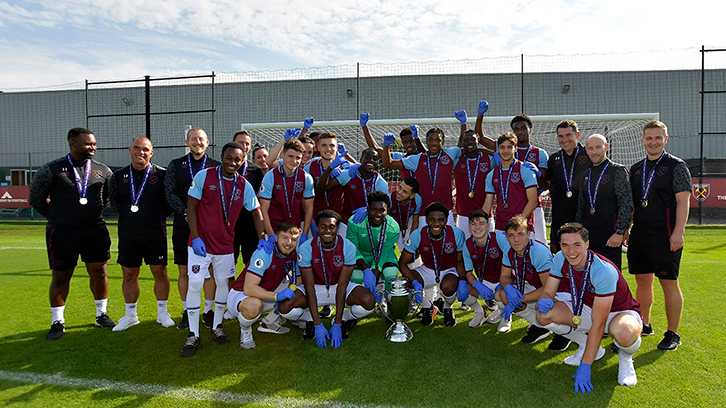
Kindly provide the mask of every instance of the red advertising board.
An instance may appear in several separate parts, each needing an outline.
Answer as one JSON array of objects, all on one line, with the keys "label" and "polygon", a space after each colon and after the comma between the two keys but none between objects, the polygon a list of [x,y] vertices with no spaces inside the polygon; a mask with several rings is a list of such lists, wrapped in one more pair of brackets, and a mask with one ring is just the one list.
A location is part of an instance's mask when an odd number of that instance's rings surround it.
[{"label": "red advertising board", "polygon": [[29,186],[0,186],[0,208],[25,208],[30,207],[28,200],[29,196]]},{"label": "red advertising board", "polygon": [[699,204],[703,207],[726,207],[726,178],[706,178],[700,179],[695,176],[692,180],[692,187],[690,203],[690,207],[697,207]]}]

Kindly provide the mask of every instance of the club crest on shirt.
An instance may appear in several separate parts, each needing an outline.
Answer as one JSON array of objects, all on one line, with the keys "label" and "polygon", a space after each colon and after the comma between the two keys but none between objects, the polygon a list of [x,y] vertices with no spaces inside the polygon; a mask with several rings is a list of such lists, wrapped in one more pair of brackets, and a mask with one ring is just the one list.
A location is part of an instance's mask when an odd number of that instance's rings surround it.
[{"label": "club crest on shirt", "polygon": [[442,155],[440,161],[442,165],[448,165],[450,162],[450,158],[446,155]]},{"label": "club crest on shirt", "polygon": [[602,179],[601,184],[604,185],[608,183],[610,179],[610,175],[609,174],[605,174]]},{"label": "club crest on shirt", "polygon": [[155,176],[150,176],[148,180],[148,183],[152,185],[156,183],[158,181],[158,177],[154,175]]},{"label": "club crest on shirt", "polygon": [[444,252],[448,254],[450,254],[454,252],[454,245],[451,243],[445,243],[444,248]]},{"label": "club crest on shirt", "polygon": [[295,188],[295,192],[302,192],[304,188],[304,182],[300,181],[296,181],[294,186]]},{"label": "club crest on shirt", "polygon": [[192,271],[194,274],[198,274],[200,271],[200,265],[193,265],[192,267]]},{"label": "club crest on shirt", "polygon": [[483,173],[487,173],[489,170],[489,163],[483,162],[479,164],[479,171]]},{"label": "club crest on shirt", "polygon": [[264,261],[262,258],[257,258],[254,263],[254,266],[259,269],[263,268],[265,262]]},{"label": "club crest on shirt", "polygon": [[513,183],[517,183],[518,182],[521,180],[520,173],[518,172],[513,172],[511,176],[511,180]]},{"label": "club crest on shirt", "polygon": [[241,190],[237,189],[235,192],[235,196],[234,196],[233,200],[236,200],[235,201],[240,199],[242,193]]},{"label": "club crest on shirt", "polygon": [[658,176],[662,176],[666,174],[668,171],[668,167],[666,166],[659,166],[656,171],[656,172]]},{"label": "club crest on shirt", "polygon": [[99,179],[102,177],[102,171],[100,170],[92,170],[92,174],[94,178]]},{"label": "club crest on shirt", "polygon": [[500,252],[498,248],[494,247],[493,248],[489,248],[488,253],[489,257],[492,258],[496,258],[500,256]]},{"label": "club crest on shirt", "polygon": [[534,163],[536,163],[537,159],[537,154],[533,151],[529,151],[531,152],[527,155],[526,160],[527,161]]},{"label": "club crest on shirt", "polygon": [[344,262],[343,256],[339,255],[334,255],[333,258],[333,265],[338,268],[343,266]]},{"label": "club crest on shirt", "polygon": [[586,157],[588,156],[579,156],[577,160],[579,164],[583,165],[586,164],[588,158]]}]

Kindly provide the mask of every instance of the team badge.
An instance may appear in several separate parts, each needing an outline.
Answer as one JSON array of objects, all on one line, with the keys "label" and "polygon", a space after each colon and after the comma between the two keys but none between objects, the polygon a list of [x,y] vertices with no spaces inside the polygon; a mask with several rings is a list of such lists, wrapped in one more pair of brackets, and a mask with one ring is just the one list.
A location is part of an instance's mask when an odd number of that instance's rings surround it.
[{"label": "team badge", "polygon": [[448,254],[453,253],[454,251],[454,245],[451,243],[446,243],[444,246],[444,252]]},{"label": "team badge", "polygon": [[304,188],[304,182],[300,181],[296,182],[295,183],[295,191],[298,192],[302,192]]},{"label": "team badge", "polygon": [[496,258],[500,256],[500,252],[499,252],[498,248],[489,248],[489,249],[488,253],[490,258]]},{"label": "team badge", "polygon": [[526,160],[533,163],[536,163],[537,159],[537,156],[535,152],[533,151],[531,151],[528,155]]},{"label": "team badge", "polygon": [[601,182],[602,185],[604,185],[608,183],[610,178],[610,176],[609,174],[605,174],[602,179]]},{"label": "team badge", "polygon": [[97,179],[100,179],[102,177],[102,173],[101,170],[93,170],[92,173],[93,177]]},{"label": "team badge", "polygon": [[668,167],[666,166],[659,166],[656,171],[656,172],[658,176],[662,176],[666,174],[668,171]]},{"label": "team badge", "polygon": [[450,162],[450,158],[446,155],[442,155],[440,161],[442,165],[448,165]]},{"label": "team badge", "polygon": [[194,274],[198,274],[200,271],[200,265],[193,265],[192,267],[192,271]]},{"label": "team badge", "polygon": [[489,170],[489,163],[483,162],[479,164],[479,171],[483,173],[487,173]]},{"label": "team badge", "polygon": [[333,258],[333,265],[336,267],[342,267],[344,263],[344,261],[343,256],[339,255],[335,255]]},{"label": "team badge", "polygon": [[511,176],[511,180],[513,183],[517,183],[518,182],[521,180],[520,173],[518,172],[513,172]]},{"label": "team badge", "polygon": [[156,176],[150,176],[148,180],[148,183],[152,185],[156,183],[158,181],[158,177]]},{"label": "team badge", "polygon": [[235,192],[235,195],[233,200],[235,200],[235,201],[240,199],[242,193],[241,190],[237,189]]},{"label": "team badge", "polygon": [[259,269],[262,269],[264,265],[264,260],[260,258],[257,258],[254,263],[254,266]]},{"label": "team badge", "polygon": [[710,195],[710,184],[702,184],[694,183],[692,191],[693,196],[697,201],[702,202],[706,200]]},{"label": "team badge", "polygon": [[578,158],[578,163],[582,165],[586,164],[588,157],[586,156],[581,156],[579,157]]}]

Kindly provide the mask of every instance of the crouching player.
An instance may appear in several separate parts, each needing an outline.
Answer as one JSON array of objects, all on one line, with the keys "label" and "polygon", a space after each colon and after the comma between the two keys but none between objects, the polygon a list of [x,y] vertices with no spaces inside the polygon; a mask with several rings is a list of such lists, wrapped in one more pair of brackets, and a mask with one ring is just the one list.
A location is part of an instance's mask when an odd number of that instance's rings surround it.
[{"label": "crouching player", "polygon": [[579,345],[578,352],[564,360],[566,364],[578,366],[575,376],[575,392],[590,392],[593,388],[591,381],[591,364],[605,353],[600,344],[604,333],[608,333],[620,349],[619,360],[618,383],[627,386],[637,384],[637,379],[632,358],[641,343],[642,320],[639,303],[633,299],[628,285],[620,271],[608,259],[589,250],[589,231],[578,223],[566,223],[557,231],[561,249],[555,256],[551,273],[538,304],[537,320],[546,328],[569,338]]},{"label": "crouching player", "polygon": [[550,250],[543,244],[530,238],[527,219],[518,214],[506,222],[505,227],[506,238],[508,245],[504,250],[500,280],[501,289],[496,292],[495,297],[504,322],[498,329],[499,333],[509,332],[511,325],[511,314],[515,313],[530,323],[527,335],[523,338],[521,342],[533,344],[548,336],[552,332],[537,325],[535,305],[542,292],[552,266],[552,256]]},{"label": "crouching player", "polygon": [[[234,283],[228,297],[228,309],[238,311],[237,317],[240,324],[240,346],[245,349],[250,349],[256,346],[252,333],[252,325],[258,320],[262,313],[272,311],[277,303],[294,297],[295,285],[299,274],[296,248],[301,230],[292,223],[284,222],[278,226],[274,240],[269,246],[255,251],[246,267]],[[286,334],[289,330],[273,332],[273,333]]]},{"label": "crouching player", "polygon": [[[439,307],[433,305],[434,287],[438,286],[444,297],[444,325],[451,327],[456,326],[456,319],[454,315],[452,306],[456,298],[457,290],[466,286],[465,275],[462,253],[464,246],[464,233],[458,228],[447,224],[449,210],[442,202],[433,202],[425,210],[426,225],[412,233],[399,259],[399,265],[402,275],[410,281],[413,288],[417,291],[424,291],[424,296],[421,300],[423,325],[431,325]],[[412,262],[417,251],[420,253],[423,265],[412,270],[408,265]]]},{"label": "crouching player", "polygon": [[[324,210],[316,215],[315,220],[318,236],[303,243],[298,250],[298,264],[304,286],[296,289],[294,298],[281,302],[278,306],[281,315],[291,321],[302,320],[307,322],[303,340],[315,338],[316,344],[323,349],[327,346],[327,339],[331,339],[331,345],[336,349],[341,346],[343,340],[348,338],[348,331],[362,318],[371,313],[375,305],[374,295],[362,286],[349,281],[356,261],[356,249],[350,241],[337,234],[341,216],[332,210]],[[334,320],[329,332],[321,321],[318,313],[311,314],[309,310],[315,310],[324,305],[333,305],[337,308]]]}]

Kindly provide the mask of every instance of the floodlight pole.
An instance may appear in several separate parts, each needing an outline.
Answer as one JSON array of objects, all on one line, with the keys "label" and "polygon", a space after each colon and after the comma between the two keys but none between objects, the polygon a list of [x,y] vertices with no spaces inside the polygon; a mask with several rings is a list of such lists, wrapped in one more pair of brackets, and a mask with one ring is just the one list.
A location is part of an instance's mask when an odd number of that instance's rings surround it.
[{"label": "floodlight pole", "polygon": [[145,107],[146,129],[146,134],[147,138],[151,139],[151,120],[150,97],[150,76],[146,75],[144,78],[145,84]]}]

